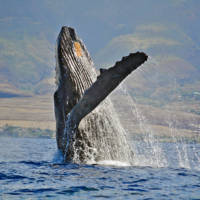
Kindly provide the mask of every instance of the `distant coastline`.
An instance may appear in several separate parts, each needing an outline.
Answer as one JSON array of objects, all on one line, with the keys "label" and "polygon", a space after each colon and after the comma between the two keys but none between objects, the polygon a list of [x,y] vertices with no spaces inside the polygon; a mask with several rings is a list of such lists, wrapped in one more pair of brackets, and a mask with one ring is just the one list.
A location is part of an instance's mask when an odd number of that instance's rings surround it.
[{"label": "distant coastline", "polygon": [[[29,138],[46,138],[48,139],[55,138],[55,131],[49,129],[31,128],[27,128],[15,126],[6,125],[2,127],[0,127],[0,137],[10,137]],[[169,135],[165,135],[161,134],[159,135],[155,135],[155,137],[158,142],[171,143],[177,142],[192,143],[200,143],[199,137],[197,135],[196,137],[193,135],[188,135],[188,137],[179,135],[178,137],[177,135],[173,137]],[[146,136],[147,135],[139,133],[136,129],[134,133],[129,133],[128,136],[131,140],[136,141],[141,141],[145,139]]]},{"label": "distant coastline", "polygon": [[31,128],[26,128],[14,126],[6,125],[0,128],[0,137],[20,137],[37,138],[54,138],[55,136],[55,132],[49,129]]}]

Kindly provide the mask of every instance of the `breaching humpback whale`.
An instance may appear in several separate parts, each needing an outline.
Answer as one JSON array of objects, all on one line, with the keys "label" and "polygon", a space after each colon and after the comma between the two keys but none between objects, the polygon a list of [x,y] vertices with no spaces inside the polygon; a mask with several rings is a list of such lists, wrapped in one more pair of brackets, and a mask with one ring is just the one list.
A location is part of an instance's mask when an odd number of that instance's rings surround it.
[{"label": "breaching humpback whale", "polygon": [[98,76],[86,47],[76,34],[74,29],[69,27],[62,27],[62,28],[57,39],[56,58],[56,79],[57,89],[54,95],[54,103],[56,122],[56,137],[58,149],[63,153],[65,163],[68,161],[78,163],[93,163],[104,160],[114,160],[131,163],[133,159],[134,155],[126,140],[124,129],[122,128],[114,110],[112,103],[108,96],[120,83],[125,77],[147,60],[147,54],[140,52],[132,53],[128,56],[124,57],[112,67],[108,69],[100,69],[100,74]]}]

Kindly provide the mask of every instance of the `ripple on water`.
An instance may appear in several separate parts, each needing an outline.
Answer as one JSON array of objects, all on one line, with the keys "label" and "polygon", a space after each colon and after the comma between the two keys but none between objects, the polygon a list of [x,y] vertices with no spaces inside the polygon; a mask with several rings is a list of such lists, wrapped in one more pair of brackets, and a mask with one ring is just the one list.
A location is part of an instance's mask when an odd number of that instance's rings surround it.
[{"label": "ripple on water", "polygon": [[94,191],[98,191],[98,189],[97,188],[82,186],[72,186],[74,187],[70,187],[67,189],[63,190],[59,192],[56,193],[59,194],[72,194],[83,191],[89,192]]},{"label": "ripple on water", "polygon": [[[16,195],[20,194],[24,194],[27,193],[32,194],[36,193],[51,192],[57,191],[57,189],[51,188],[42,188],[38,189],[20,189],[13,192],[11,193],[14,194],[18,194]],[[9,194],[11,194],[10,192]]]},{"label": "ripple on water", "polygon": [[[9,141],[17,144],[10,147],[15,154],[16,150],[16,147],[21,145],[22,149],[17,149],[17,159],[14,154],[12,155],[8,154],[8,151],[1,139],[0,144],[0,199],[13,199],[17,200],[26,199],[40,199],[44,200],[65,199],[71,199],[75,200],[82,199],[127,199],[164,199],[199,199],[200,195],[200,186],[199,182],[200,178],[199,171],[191,169],[175,168],[130,167],[115,166],[85,165],[80,165],[69,163],[65,164],[61,163],[56,163],[52,161],[53,155],[56,150],[56,144],[54,148],[50,148],[51,152],[47,152],[48,147],[52,147],[56,142],[53,140],[45,140],[19,139],[15,141]],[[26,143],[25,147],[23,149],[23,143]],[[26,154],[22,153],[26,151]],[[6,157],[4,154],[6,151]],[[108,164],[113,164],[109,162]]]},{"label": "ripple on water", "polygon": [[8,175],[10,174],[6,174],[0,173],[0,180],[14,180],[12,181],[17,180],[19,180],[27,178],[28,177],[13,174]]}]

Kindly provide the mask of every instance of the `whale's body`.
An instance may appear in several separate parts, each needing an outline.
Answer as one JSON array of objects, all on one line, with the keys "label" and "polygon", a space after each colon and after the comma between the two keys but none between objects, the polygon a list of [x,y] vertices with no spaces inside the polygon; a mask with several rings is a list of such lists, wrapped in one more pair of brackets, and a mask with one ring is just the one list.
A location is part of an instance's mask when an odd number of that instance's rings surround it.
[{"label": "whale's body", "polygon": [[[56,67],[56,77],[57,89],[54,95],[55,112],[56,120],[56,136],[58,149],[62,151],[65,161],[80,163],[96,162],[104,160],[115,160],[123,162],[131,162],[134,155],[126,140],[125,132],[120,123],[113,108],[111,100],[107,96],[124,78],[146,60],[147,56],[143,53],[132,54],[133,59],[137,61],[135,65],[130,63],[132,58],[126,57],[112,68],[105,70],[99,70],[102,72],[98,77],[92,61],[86,48],[83,43],[78,37],[73,29],[68,27],[62,27],[62,28],[57,40],[56,58],[57,62]],[[130,66],[124,72],[123,64]]]}]

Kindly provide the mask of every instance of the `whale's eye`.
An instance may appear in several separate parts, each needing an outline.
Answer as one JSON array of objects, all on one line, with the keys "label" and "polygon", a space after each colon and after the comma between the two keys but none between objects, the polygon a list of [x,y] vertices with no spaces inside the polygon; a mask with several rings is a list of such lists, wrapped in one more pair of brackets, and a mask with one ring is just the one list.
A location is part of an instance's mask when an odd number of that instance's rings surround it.
[{"label": "whale's eye", "polygon": [[76,54],[78,57],[82,56],[82,50],[81,46],[79,42],[74,42],[74,46]]}]

